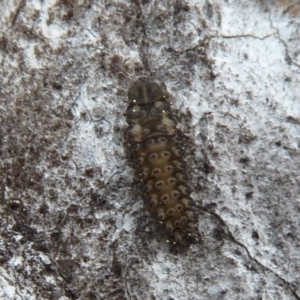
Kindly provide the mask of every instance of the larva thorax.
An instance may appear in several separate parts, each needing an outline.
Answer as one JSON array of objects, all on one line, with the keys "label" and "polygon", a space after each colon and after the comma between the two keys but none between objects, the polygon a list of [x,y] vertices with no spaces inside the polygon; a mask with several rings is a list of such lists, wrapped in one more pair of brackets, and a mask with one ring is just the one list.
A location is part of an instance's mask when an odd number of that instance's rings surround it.
[{"label": "larva thorax", "polygon": [[134,163],[137,174],[142,182],[144,188],[145,206],[155,220],[164,225],[165,229],[168,233],[169,239],[176,243],[185,244],[193,241],[196,235],[195,222],[195,217],[193,211],[193,202],[190,196],[190,191],[186,174],[186,166],[183,156],[184,154],[181,146],[182,140],[180,137],[180,133],[176,127],[176,122],[171,112],[169,103],[167,102],[159,85],[143,78],[139,80],[129,89],[128,96],[130,102],[127,111],[127,121],[129,125],[127,132],[127,137],[129,146],[130,158]]}]

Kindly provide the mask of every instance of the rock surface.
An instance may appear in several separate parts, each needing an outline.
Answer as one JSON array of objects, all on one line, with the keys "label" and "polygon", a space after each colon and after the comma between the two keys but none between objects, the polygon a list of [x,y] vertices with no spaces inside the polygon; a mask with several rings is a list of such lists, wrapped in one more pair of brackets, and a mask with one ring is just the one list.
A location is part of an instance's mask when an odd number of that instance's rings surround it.
[{"label": "rock surface", "polygon": [[[0,299],[162,299],[166,300],[227,299],[300,299],[300,92],[300,1],[191,1],[175,0],[165,1],[137,0],[133,1],[53,0],[37,1],[14,0],[0,2],[0,156]],[[149,76],[165,86],[180,123],[190,142],[187,158],[194,198],[199,213],[198,224],[202,237],[201,243],[193,245],[184,253],[172,253],[151,222],[134,181],[133,171],[128,164],[124,147],[125,114],[128,87],[140,76]]]}]

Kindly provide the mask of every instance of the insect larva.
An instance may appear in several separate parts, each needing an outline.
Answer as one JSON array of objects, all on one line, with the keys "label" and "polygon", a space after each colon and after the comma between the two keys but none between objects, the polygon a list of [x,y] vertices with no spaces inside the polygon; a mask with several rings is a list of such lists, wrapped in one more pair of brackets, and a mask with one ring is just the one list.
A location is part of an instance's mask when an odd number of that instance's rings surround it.
[{"label": "insect larva", "polygon": [[186,173],[186,165],[183,155],[181,133],[176,127],[176,121],[172,114],[168,101],[166,100],[161,88],[158,84],[145,78],[141,78],[131,86],[128,92],[129,104],[126,115],[129,126],[126,133],[129,154],[137,175],[142,182],[145,207],[150,213],[156,222],[163,224],[168,237],[167,240],[174,244],[187,245],[195,241],[197,236],[196,221],[193,202],[188,185],[188,177]]}]

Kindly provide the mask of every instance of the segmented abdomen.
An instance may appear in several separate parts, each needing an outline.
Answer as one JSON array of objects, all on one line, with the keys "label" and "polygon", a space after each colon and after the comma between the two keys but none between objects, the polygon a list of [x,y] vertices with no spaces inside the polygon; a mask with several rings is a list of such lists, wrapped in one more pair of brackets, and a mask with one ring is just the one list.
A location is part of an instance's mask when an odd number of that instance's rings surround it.
[{"label": "segmented abdomen", "polygon": [[180,137],[180,133],[176,127],[176,122],[172,115],[169,104],[166,100],[159,85],[144,78],[141,78],[129,89],[128,96],[130,102],[127,111],[127,121],[129,125],[127,132],[127,136],[130,154],[130,158],[134,163],[137,175],[143,183],[145,206],[156,221],[163,225],[168,235],[168,240],[174,243],[186,244],[195,241],[197,233],[195,225],[195,217],[193,211],[193,202],[190,196],[190,190],[188,186],[188,180],[186,172],[186,165],[183,158],[184,154],[181,146],[182,140]]}]

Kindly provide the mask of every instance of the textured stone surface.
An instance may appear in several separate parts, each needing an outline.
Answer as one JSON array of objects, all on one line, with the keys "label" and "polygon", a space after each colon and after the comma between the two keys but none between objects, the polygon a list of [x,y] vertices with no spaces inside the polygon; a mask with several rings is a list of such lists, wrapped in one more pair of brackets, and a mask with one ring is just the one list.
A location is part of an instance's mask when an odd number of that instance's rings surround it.
[{"label": "textured stone surface", "polygon": [[[0,243],[0,299],[188,299],[300,299],[300,272],[299,208],[300,182],[300,82],[299,1],[152,1],[14,0],[0,2]],[[127,90],[139,77],[150,77],[165,85],[172,110],[179,120],[177,128],[183,131],[192,142],[186,161],[191,170],[188,174],[195,206],[199,210],[198,227],[202,237],[202,242],[191,245],[186,253],[170,253],[167,246],[159,239],[143,207],[143,201],[134,183],[134,175],[126,159],[123,136],[126,129]]]}]

